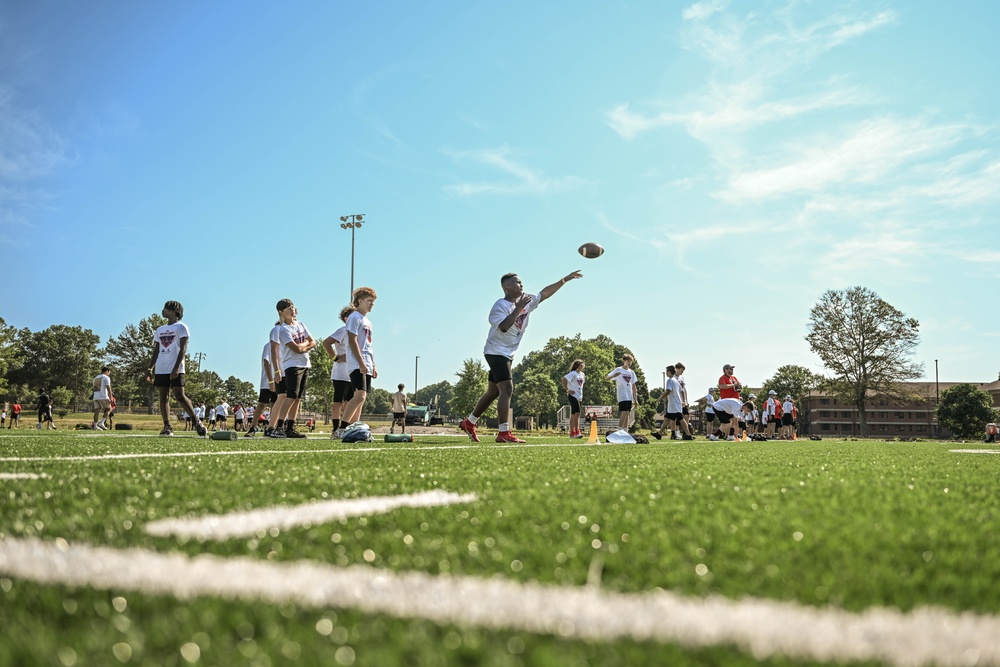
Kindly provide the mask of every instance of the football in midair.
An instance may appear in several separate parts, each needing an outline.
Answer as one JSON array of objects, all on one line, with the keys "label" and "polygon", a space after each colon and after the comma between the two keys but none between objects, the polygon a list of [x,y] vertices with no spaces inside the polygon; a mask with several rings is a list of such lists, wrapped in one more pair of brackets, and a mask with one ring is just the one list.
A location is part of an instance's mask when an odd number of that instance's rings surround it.
[{"label": "football in midair", "polygon": [[578,250],[579,254],[586,258],[591,259],[599,257],[604,253],[603,247],[596,243],[588,242],[580,246]]}]

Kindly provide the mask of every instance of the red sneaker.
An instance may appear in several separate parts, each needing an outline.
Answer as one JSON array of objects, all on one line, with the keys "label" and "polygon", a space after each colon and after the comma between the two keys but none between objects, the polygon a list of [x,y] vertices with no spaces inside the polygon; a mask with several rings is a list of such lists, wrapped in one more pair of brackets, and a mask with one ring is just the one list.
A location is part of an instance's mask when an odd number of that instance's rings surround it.
[{"label": "red sneaker", "polygon": [[511,431],[500,431],[496,437],[495,441],[499,443],[525,443],[525,441],[517,438],[513,435]]},{"label": "red sneaker", "polygon": [[476,425],[471,422],[467,417],[460,424],[460,429],[469,435],[470,439],[474,442],[480,442],[476,432]]}]

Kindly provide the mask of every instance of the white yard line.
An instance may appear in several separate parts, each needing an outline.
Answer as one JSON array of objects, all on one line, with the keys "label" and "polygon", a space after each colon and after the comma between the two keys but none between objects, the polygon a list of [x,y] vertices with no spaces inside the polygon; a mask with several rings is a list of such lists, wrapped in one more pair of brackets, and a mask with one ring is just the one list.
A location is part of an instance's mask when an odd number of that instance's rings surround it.
[{"label": "white yard line", "polygon": [[457,494],[438,489],[409,495],[393,496],[380,496],[322,501],[290,506],[277,506],[233,513],[182,519],[176,518],[155,521],[145,525],[145,531],[151,535],[162,536],[173,535],[198,539],[224,540],[234,537],[251,536],[262,530],[267,531],[273,528],[283,530],[299,526],[319,524],[343,518],[386,513],[401,507],[430,507],[477,501],[476,494]]},{"label": "white yard line", "polygon": [[858,613],[760,599],[690,598],[663,591],[635,594],[610,593],[594,587],[575,588],[516,582],[497,577],[436,576],[415,572],[402,573],[362,566],[342,568],[306,561],[282,563],[207,555],[192,557],[140,549],[117,549],[35,539],[0,539],[0,573],[43,583],[172,595],[183,600],[205,595],[249,601],[290,602],[313,608],[337,607],[466,626],[517,630],[589,640],[637,639],[679,643],[690,648],[734,644],[759,659],[774,656],[823,661],[876,660],[903,667],[928,664],[955,666],[1000,664],[1000,618],[926,607],[909,613],[880,608]]},{"label": "white yard line", "polygon": [[49,477],[43,473],[0,473],[0,480],[21,480],[25,479],[30,480],[34,480]]},{"label": "white yard line", "polygon": [[982,449],[953,449],[948,452],[955,453],[961,453],[984,454],[1000,454],[1000,450]]},{"label": "white yard line", "polygon": [[[485,443],[483,444],[427,446],[421,447],[366,447],[327,449],[285,450],[228,450],[185,452],[161,452],[41,457],[0,457],[0,462],[55,462],[161,458],[215,456],[301,454],[328,454],[378,452],[405,452],[447,450],[529,448],[562,448],[587,447],[586,443],[548,443],[504,445],[497,443]],[[609,445],[619,447],[622,445]]]}]

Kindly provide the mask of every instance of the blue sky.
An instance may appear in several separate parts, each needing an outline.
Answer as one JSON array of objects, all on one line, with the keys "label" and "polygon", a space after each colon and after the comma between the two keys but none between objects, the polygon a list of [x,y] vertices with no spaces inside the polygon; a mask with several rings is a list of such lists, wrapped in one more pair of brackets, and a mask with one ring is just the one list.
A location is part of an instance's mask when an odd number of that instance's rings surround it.
[{"label": "blue sky", "polygon": [[[864,285],[922,324],[917,357],[932,380],[938,358],[942,381],[992,381],[1000,370],[1000,312],[994,299],[1000,270],[997,215],[1000,196],[1000,90],[995,72],[1000,5],[990,2],[893,2],[345,3],[341,2],[81,3],[0,1],[0,248],[5,286],[1,316],[11,325],[38,330],[58,322],[88,327],[106,339],[175,298],[185,305],[193,352],[205,352],[208,368],[254,381],[277,299],[290,296],[317,338],[331,333],[350,287],[350,234],[339,226],[343,214],[364,213],[369,223],[357,231],[355,285],[371,285],[380,294],[372,316],[380,387],[412,386],[417,355],[420,385],[451,380],[465,358],[480,358],[501,274],[516,270],[532,292],[578,268],[585,272],[534,314],[519,357],[556,335],[607,335],[631,348],[655,385],[665,364],[684,360],[690,387],[714,384],[724,363],[734,363],[744,384],[760,384],[784,363],[822,370],[804,339],[809,310],[825,290]],[[607,248],[600,260],[582,260],[574,250],[588,240]]]}]

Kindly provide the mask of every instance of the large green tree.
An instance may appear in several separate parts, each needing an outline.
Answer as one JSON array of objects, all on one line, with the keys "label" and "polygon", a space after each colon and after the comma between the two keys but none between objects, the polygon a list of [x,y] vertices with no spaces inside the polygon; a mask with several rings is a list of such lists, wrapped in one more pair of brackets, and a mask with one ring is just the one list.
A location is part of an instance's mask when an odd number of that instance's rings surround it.
[{"label": "large green tree", "polygon": [[[226,394],[225,382],[217,372],[205,369],[186,373],[186,380],[185,393],[193,404],[206,403],[207,410],[217,405]],[[187,360],[185,366],[187,370]]]},{"label": "large green tree", "polygon": [[391,394],[388,390],[380,388],[374,388],[368,394],[363,410],[366,414],[383,415],[388,414],[391,410]]},{"label": "large green tree", "polygon": [[791,395],[796,401],[818,387],[823,380],[822,376],[814,373],[807,368],[796,365],[785,365],[777,369],[772,377],[766,380],[761,388],[765,398],[772,389],[782,398],[787,395]]},{"label": "large green tree", "polygon": [[24,328],[18,332],[17,339],[21,347],[23,363],[8,373],[9,381],[16,384],[27,384],[35,387],[51,389],[57,386],[65,386],[72,394],[74,404],[89,401],[92,395],[92,380],[98,374],[100,366],[96,356],[100,338],[90,330],[79,326],[53,325],[36,333]]},{"label": "large green tree", "polygon": [[938,422],[960,438],[969,439],[982,436],[988,423],[997,421],[1000,417],[1000,411],[994,408],[992,397],[989,393],[981,390],[973,384],[963,383],[950,388],[943,392],[937,410]]},{"label": "large green tree", "polygon": [[[482,362],[471,358],[465,360],[461,371],[457,372],[458,380],[454,386],[454,392],[448,404],[451,415],[467,415],[471,413],[481,395],[486,391],[488,372]],[[497,417],[496,402],[494,402],[482,417]]]},{"label": "large green tree", "polygon": [[540,427],[543,423],[548,424],[558,405],[558,389],[554,380],[550,377],[541,373],[532,373],[523,377],[521,381],[517,386],[521,414],[534,416]]},{"label": "large green tree", "polygon": [[[152,384],[145,381],[151,357],[155,330],[168,322],[161,315],[154,313],[140,320],[138,326],[130,323],[118,336],[109,339],[104,349],[108,365],[112,367],[112,386],[119,403],[130,404],[137,402],[152,407],[158,399]],[[186,367],[189,380],[195,369]]]},{"label": "large green tree", "polygon": [[21,365],[20,347],[17,338],[17,329],[9,325],[0,316],[0,396],[6,395],[10,388],[7,378],[10,372]]},{"label": "large green tree", "polygon": [[309,355],[311,366],[309,373],[307,391],[303,403],[303,408],[307,411],[324,414],[324,423],[328,423],[331,415],[334,396],[334,390],[331,375],[333,360],[321,345],[310,350]]},{"label": "large green tree", "polygon": [[811,311],[806,340],[833,376],[825,386],[833,393],[858,409],[861,435],[867,435],[867,407],[870,397],[878,395],[901,395],[899,383],[921,377],[923,366],[912,361],[911,356],[919,342],[919,321],[905,315],[867,288],[856,286],[846,290],[825,292]]},{"label": "large green tree", "polygon": [[242,380],[234,376],[230,376],[223,382],[225,396],[231,404],[244,406],[255,405],[258,394],[253,383]]}]

